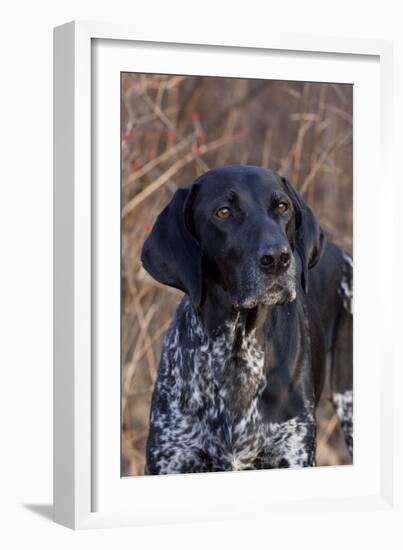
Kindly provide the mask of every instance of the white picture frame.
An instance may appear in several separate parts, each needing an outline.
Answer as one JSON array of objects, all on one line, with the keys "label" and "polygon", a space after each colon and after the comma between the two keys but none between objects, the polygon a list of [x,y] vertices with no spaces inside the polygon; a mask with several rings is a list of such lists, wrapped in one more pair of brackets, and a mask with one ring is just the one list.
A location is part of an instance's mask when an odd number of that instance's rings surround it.
[{"label": "white picture frame", "polygon": [[[54,521],[72,528],[80,528],[258,517],[287,510],[287,514],[297,514],[302,502],[312,515],[324,510],[393,510],[394,495],[393,398],[393,371],[396,360],[387,321],[391,306],[385,290],[394,286],[393,270],[378,270],[372,266],[391,256],[394,242],[382,237],[393,232],[386,205],[395,201],[391,170],[393,100],[393,43],[384,41],[276,34],[250,37],[215,36],[205,30],[200,37],[183,32],[156,37],[131,26],[105,23],[72,22],[55,29],[54,42],[55,185],[54,200],[55,215],[54,450]],[[345,81],[355,84],[357,92],[354,97],[354,211],[355,249],[360,253],[354,269],[360,281],[355,304],[355,364],[367,363],[371,368],[355,370],[355,424],[358,435],[353,466],[315,469],[151,477],[120,480],[119,335],[119,316],[120,214],[116,183],[118,174],[119,138],[115,133],[120,103],[116,104],[116,75],[122,71],[191,74],[218,74],[265,77],[270,55],[270,77],[299,80]],[[368,298],[380,318],[376,342],[370,324]],[[380,205],[375,194],[381,166],[385,183]],[[105,117],[100,115],[105,97],[113,106]],[[370,248],[356,238],[364,232],[374,245]],[[365,201],[358,191],[365,180],[368,189]],[[376,221],[369,224],[369,212],[374,214]],[[369,434],[369,419],[375,434]],[[271,491],[261,491],[266,483]],[[366,154],[372,161],[365,164]]]}]

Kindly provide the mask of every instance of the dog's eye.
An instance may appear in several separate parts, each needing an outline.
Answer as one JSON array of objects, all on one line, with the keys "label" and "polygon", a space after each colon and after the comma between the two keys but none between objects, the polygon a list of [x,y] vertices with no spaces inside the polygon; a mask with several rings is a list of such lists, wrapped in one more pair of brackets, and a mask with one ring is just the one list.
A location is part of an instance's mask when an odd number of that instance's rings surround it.
[{"label": "dog's eye", "polygon": [[215,212],[215,216],[221,219],[225,219],[230,217],[232,215],[231,210],[227,207],[222,207]]},{"label": "dog's eye", "polygon": [[279,202],[275,210],[277,214],[281,215],[285,213],[289,208],[289,207],[286,203],[282,202]]}]

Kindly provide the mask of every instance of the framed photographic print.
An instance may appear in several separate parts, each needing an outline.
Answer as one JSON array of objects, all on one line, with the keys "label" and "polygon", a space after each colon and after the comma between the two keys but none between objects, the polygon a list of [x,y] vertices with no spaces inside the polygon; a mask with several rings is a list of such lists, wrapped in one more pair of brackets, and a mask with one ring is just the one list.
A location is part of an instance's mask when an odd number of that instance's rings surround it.
[{"label": "framed photographic print", "polygon": [[379,201],[379,177],[388,172],[392,115],[392,45],[387,42],[273,35],[224,41],[207,35],[200,41],[186,36],[146,36],[125,25],[70,23],[55,29],[55,521],[74,528],[264,516],[286,505],[289,514],[295,513],[302,500],[314,513],[326,505],[332,509],[385,509],[393,503],[392,379],[394,358],[385,323],[372,323],[373,313],[385,320],[391,307],[384,290],[393,284],[393,275],[379,267],[390,246],[380,238],[390,223],[386,205],[394,202],[392,178],[383,177],[382,205]]}]

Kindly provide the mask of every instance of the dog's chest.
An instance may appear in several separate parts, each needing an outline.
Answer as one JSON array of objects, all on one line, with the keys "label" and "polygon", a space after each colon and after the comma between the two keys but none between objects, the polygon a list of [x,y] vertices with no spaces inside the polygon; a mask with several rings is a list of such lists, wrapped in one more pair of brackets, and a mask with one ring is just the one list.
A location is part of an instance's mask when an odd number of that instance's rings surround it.
[{"label": "dog's chest", "polygon": [[264,352],[257,340],[255,332],[237,334],[238,327],[229,326],[217,339],[206,339],[203,344],[194,351],[192,374],[189,379],[189,388],[186,408],[192,416],[198,418],[199,428],[196,432],[197,445],[202,447],[213,464],[213,469],[244,469],[253,466],[253,462],[261,450],[265,438],[264,427],[261,417],[259,403],[266,381],[264,370]]}]

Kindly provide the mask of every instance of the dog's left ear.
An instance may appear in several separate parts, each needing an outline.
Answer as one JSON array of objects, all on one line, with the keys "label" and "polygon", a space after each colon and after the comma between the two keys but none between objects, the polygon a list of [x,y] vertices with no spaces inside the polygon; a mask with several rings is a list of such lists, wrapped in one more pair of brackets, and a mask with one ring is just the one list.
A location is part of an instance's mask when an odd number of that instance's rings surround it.
[{"label": "dog's left ear", "polygon": [[315,266],[323,253],[325,237],[322,229],[311,210],[299,194],[295,190],[287,178],[281,177],[282,182],[286,192],[292,201],[295,213],[295,231],[294,238],[295,246],[300,256],[302,264],[301,282],[305,293],[308,291],[308,270]]}]

